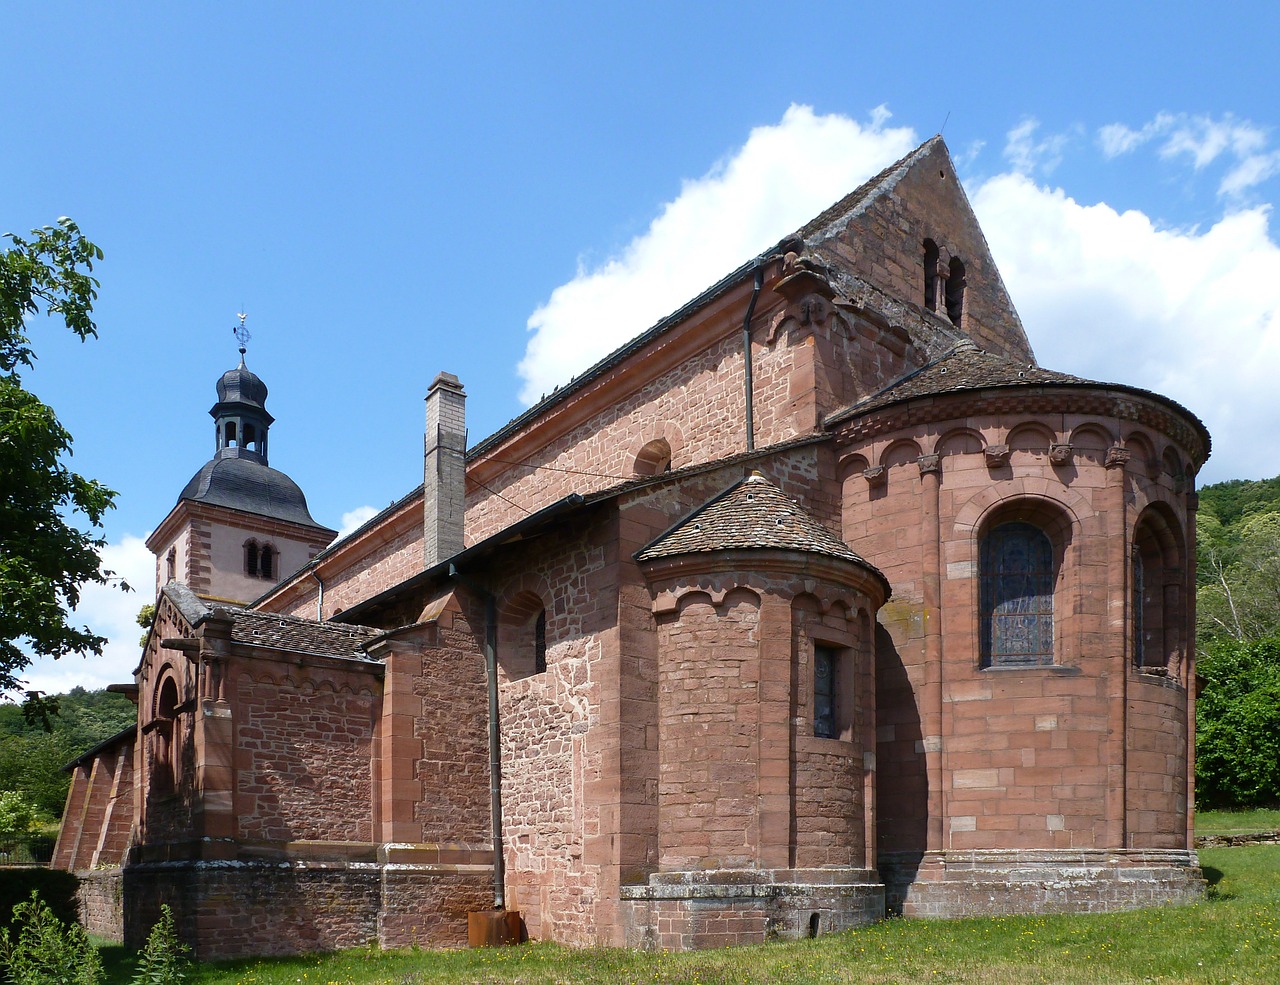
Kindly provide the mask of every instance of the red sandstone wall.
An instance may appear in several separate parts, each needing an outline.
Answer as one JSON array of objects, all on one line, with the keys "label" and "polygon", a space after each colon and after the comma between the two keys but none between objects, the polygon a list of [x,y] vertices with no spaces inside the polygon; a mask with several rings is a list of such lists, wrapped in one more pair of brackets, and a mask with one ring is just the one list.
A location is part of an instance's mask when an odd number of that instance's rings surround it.
[{"label": "red sandstone wall", "polygon": [[[1183,683],[1159,692],[1158,702],[1130,666],[1126,627],[1128,543],[1143,503],[1159,501],[1184,529],[1187,514],[1176,476],[1152,469],[1149,451],[1107,469],[1107,448],[1113,441],[1160,447],[1168,441],[1125,422],[1071,415],[1035,415],[970,413],[961,419],[881,432],[852,450],[842,465],[845,539],[889,576],[895,596],[879,615],[884,634],[878,650],[880,850],[1017,848],[1172,847],[1184,845],[1187,734]],[[984,670],[978,666],[977,541],[985,520],[1016,503],[1038,503],[1038,523],[1062,516],[1065,525],[1056,535],[1062,554],[1055,599],[1056,667]],[[937,482],[936,588],[929,575],[930,482]],[[1144,754],[1129,758],[1127,780],[1123,745],[1126,679],[1129,690],[1129,747]],[[1070,461],[1055,465],[1048,456],[1050,443],[1071,443]],[[925,478],[916,459],[940,453],[937,477]],[[1012,448],[1006,461],[988,462],[982,449],[1004,443]],[[867,478],[863,470],[882,464],[888,479]],[[1169,666],[1170,677],[1185,683],[1188,667]]]},{"label": "red sandstone wall", "polygon": [[899,181],[891,193],[879,197],[850,221],[846,229],[827,241],[816,251],[897,297],[922,305],[924,301],[923,245],[925,238],[933,238],[946,255],[957,256],[965,263],[967,288],[961,328],[985,349],[1014,358],[1031,359],[1031,349],[951,163],[941,148],[935,148]]},{"label": "red sandstone wall", "polygon": [[758,861],[760,843],[757,808],[760,743],[756,711],[759,699],[759,597],[745,589],[734,589],[718,607],[705,593],[686,594],[677,612],[659,619],[661,701],[658,723],[660,758],[659,801],[659,865],[663,871],[699,868],[748,868]]},{"label": "red sandstone wall", "polygon": [[242,665],[234,677],[234,712],[236,724],[236,805],[239,838],[252,841],[337,840],[372,841],[370,757],[373,718],[377,700],[366,682],[321,680],[281,663],[251,669]]},{"label": "red sandstone wall", "polygon": [[1186,848],[1188,771],[1186,733],[1187,693],[1167,678],[1138,675],[1128,689],[1126,824],[1130,848]]},{"label": "red sandstone wall", "polygon": [[[587,945],[610,939],[618,880],[617,860],[613,853],[618,797],[617,653],[614,638],[617,607],[617,558],[607,546],[612,526],[607,516],[597,516],[580,526],[541,538],[504,560],[498,603],[502,625],[499,648],[504,808],[508,906],[520,908],[531,936]],[[513,602],[537,596],[546,608],[546,673],[531,674],[532,666],[511,662],[521,644],[518,635],[532,630],[528,615],[520,625],[510,625]]]}]

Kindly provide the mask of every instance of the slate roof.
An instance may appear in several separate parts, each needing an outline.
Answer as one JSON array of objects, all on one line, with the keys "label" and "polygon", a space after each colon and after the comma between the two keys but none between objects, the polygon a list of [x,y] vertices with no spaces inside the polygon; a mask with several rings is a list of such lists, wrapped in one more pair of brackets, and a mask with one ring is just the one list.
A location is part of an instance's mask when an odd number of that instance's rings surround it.
[{"label": "slate roof", "polygon": [[778,488],[759,474],[753,474],[730,487],[683,519],[636,554],[634,559],[641,561],[692,553],[739,549],[772,549],[822,554],[860,564],[874,571],[874,567],[835,536]]},{"label": "slate roof", "polygon": [[170,583],[162,589],[193,627],[219,610],[223,611],[233,619],[232,638],[234,642],[329,656],[368,659],[363,647],[372,640],[384,634],[385,630],[354,624],[324,622],[284,615],[254,611],[232,605],[211,605],[180,583]]},{"label": "slate roof", "polygon": [[311,516],[303,493],[298,485],[284,473],[246,457],[219,456],[209,461],[192,477],[178,498],[179,502],[186,500],[227,507],[260,516],[297,523],[324,530]]},{"label": "slate roof", "polygon": [[984,351],[971,341],[964,341],[934,361],[902,377],[861,401],[828,416],[825,423],[829,426],[895,404],[913,399],[986,389],[1043,386],[1094,387],[1147,397],[1177,410],[1199,431],[1207,454],[1212,440],[1203,424],[1194,414],[1177,402],[1158,393],[1129,385],[1097,381],[1042,368],[1033,363],[1022,363]]},{"label": "slate roof", "polygon": [[862,184],[801,227],[795,235],[806,240],[839,218],[859,212],[872,200],[895,185],[919,159],[932,151],[935,145],[942,142],[941,135],[936,135]]}]

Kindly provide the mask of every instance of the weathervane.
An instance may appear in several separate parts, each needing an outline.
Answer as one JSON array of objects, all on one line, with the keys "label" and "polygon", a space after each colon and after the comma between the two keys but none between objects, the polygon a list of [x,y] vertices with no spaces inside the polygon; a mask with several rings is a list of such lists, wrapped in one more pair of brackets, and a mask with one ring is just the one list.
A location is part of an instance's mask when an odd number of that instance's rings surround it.
[{"label": "weathervane", "polygon": [[233,326],[233,332],[239,344],[239,351],[242,357],[245,355],[247,342],[251,340],[251,335],[247,329],[245,323],[248,314],[241,312],[236,314],[240,324]]}]

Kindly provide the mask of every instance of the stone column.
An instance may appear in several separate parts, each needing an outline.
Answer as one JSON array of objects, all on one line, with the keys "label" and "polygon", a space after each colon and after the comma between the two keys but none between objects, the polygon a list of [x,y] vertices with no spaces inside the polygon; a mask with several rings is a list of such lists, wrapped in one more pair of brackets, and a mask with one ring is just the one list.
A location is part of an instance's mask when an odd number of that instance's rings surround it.
[{"label": "stone column", "polygon": [[926,846],[931,852],[945,849],[946,796],[944,789],[943,709],[944,699],[944,680],[941,608],[940,533],[940,488],[941,474],[940,455],[922,455],[918,460],[921,485],[921,512],[922,534],[921,557],[925,660],[921,702],[922,729],[928,781],[928,812]]},{"label": "stone column", "polygon": [[1097,847],[1126,847],[1127,739],[1127,686],[1133,659],[1131,598],[1130,545],[1128,541],[1128,510],[1126,497],[1128,450],[1113,446],[1105,459],[1106,477],[1102,512],[1107,540],[1107,610],[1103,622],[1105,636],[1109,679],[1107,687],[1109,729],[1106,804],[1106,844]]}]

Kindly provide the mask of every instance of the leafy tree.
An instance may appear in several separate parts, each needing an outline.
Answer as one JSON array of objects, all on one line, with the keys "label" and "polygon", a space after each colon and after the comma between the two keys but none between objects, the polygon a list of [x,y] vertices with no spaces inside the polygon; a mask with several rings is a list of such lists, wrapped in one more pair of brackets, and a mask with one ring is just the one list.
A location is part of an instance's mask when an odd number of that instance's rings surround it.
[{"label": "leafy tree", "polygon": [[1198,671],[1206,684],[1196,704],[1197,732],[1197,754],[1196,771],[1197,799],[1205,806],[1266,806],[1280,803],[1280,636],[1256,641],[1242,641],[1223,636],[1205,645],[1200,652]]},{"label": "leafy tree", "polygon": [[17,642],[24,639],[36,654],[57,657],[76,652],[100,654],[106,640],[85,628],[68,624],[68,611],[78,603],[82,585],[108,582],[113,573],[102,568],[99,551],[106,541],[74,526],[67,517],[81,513],[92,528],[100,528],[104,512],[113,505],[115,492],[70,470],[64,462],[73,441],[53,411],[23,387],[19,369],[32,366],[35,357],[28,336],[28,321],[41,313],[56,316],[82,340],[97,334],[91,311],[99,283],[90,273],[103,252],[83,236],[75,222],[64,217],[55,225],[32,231],[30,238],[5,233],[10,245],[0,253],[0,692],[14,689],[20,682],[17,676],[30,660]]},{"label": "leafy tree", "polygon": [[54,818],[61,816],[71,776],[61,770],[64,765],[89,749],[135,723],[137,709],[125,695],[104,691],[88,691],[78,687],[53,699],[58,711],[50,717],[48,731],[41,723],[28,719],[16,705],[0,705],[0,790],[19,790],[42,811]]},{"label": "leafy tree", "polygon": [[28,836],[40,819],[38,810],[17,790],[0,791],[0,853],[9,853]]},{"label": "leafy tree", "polygon": [[1201,584],[1197,592],[1198,634],[1202,642],[1223,635],[1241,641],[1259,640],[1280,631],[1280,510],[1247,514],[1235,525],[1227,527],[1210,513],[1199,523],[1199,533],[1203,539],[1199,554]]}]

